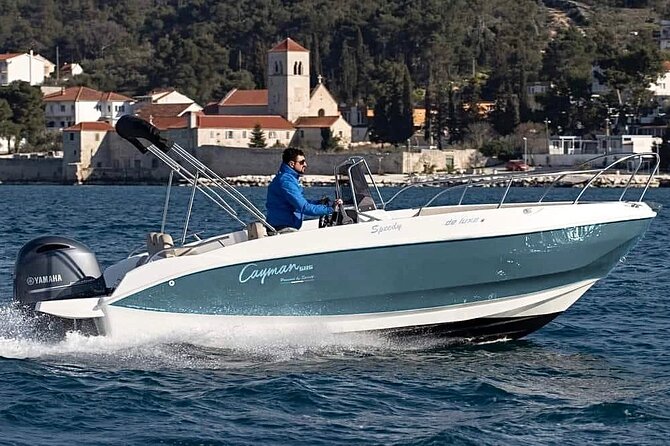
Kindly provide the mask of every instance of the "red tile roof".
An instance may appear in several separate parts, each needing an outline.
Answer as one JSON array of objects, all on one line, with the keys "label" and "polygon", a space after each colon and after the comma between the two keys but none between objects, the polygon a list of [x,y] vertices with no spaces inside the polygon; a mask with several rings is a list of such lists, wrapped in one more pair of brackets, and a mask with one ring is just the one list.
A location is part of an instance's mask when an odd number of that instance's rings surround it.
[{"label": "red tile roof", "polygon": [[115,131],[114,127],[110,124],[106,122],[81,122],[79,123],[64,129],[63,131],[77,132],[88,131]]},{"label": "red tile roof", "polygon": [[288,121],[282,117],[277,115],[198,115],[198,128],[220,128],[243,129],[253,129],[258,123],[263,129],[282,130],[294,130],[294,126]]},{"label": "red tile roof", "polygon": [[295,127],[312,128],[318,128],[331,127],[341,116],[324,116],[322,117],[301,117],[295,122]]},{"label": "red tile roof", "polygon": [[266,106],[268,103],[268,90],[244,90],[232,89],[219,103],[220,106]]},{"label": "red tile roof", "polygon": [[188,128],[188,117],[186,116],[177,117],[173,116],[161,116],[157,117],[153,117],[151,120],[151,123],[160,130],[177,129],[183,129]]},{"label": "red tile roof", "polygon": [[5,54],[0,54],[0,61],[5,60],[6,60],[22,55],[22,53],[3,53]]},{"label": "red tile roof", "polygon": [[271,52],[291,52],[289,51],[298,52],[309,52],[309,51],[290,38],[287,38],[268,51]]},{"label": "red tile roof", "polygon": [[142,103],[136,107],[136,114],[143,119],[148,119],[151,117],[179,117],[193,104],[164,104]]},{"label": "red tile roof", "polygon": [[102,101],[132,101],[132,99],[126,96],[112,92],[105,93],[86,87],[81,86],[79,87],[72,87],[64,89],[58,92],[47,95],[42,99],[46,102],[72,101],[76,102],[83,101],[95,102]]}]

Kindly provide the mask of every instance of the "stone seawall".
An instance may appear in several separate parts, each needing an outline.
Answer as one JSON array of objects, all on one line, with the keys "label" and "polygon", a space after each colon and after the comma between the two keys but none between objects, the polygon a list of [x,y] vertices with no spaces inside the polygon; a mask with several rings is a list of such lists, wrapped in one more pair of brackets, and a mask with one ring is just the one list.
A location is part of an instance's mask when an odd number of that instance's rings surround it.
[{"label": "stone seawall", "polygon": [[0,158],[0,182],[21,184],[28,183],[51,183],[60,184],[64,183],[63,176],[62,158]]}]

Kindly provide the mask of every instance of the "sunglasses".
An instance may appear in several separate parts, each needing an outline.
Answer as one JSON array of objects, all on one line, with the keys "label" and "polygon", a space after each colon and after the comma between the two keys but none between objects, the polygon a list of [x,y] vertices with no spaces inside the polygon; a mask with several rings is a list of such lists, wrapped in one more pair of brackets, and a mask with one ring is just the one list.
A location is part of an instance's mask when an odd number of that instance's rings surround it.
[{"label": "sunglasses", "polygon": [[302,159],[304,160],[296,161],[294,162],[297,164],[303,165],[306,164],[306,159]]}]

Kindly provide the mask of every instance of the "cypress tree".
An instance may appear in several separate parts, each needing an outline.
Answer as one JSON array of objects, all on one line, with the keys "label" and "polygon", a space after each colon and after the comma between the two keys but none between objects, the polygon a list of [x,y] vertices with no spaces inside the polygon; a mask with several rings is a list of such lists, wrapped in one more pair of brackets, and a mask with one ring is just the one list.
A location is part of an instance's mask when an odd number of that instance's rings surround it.
[{"label": "cypress tree", "polygon": [[249,141],[248,147],[253,148],[263,148],[267,147],[265,135],[260,124],[258,122],[252,131],[251,136],[250,143]]}]

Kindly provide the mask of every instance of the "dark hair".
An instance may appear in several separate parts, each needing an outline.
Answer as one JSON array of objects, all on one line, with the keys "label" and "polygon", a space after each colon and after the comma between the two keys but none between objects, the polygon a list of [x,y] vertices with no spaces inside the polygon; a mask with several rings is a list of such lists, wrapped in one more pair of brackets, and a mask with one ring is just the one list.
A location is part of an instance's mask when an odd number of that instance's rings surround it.
[{"label": "dark hair", "polygon": [[295,161],[298,156],[304,156],[304,152],[300,149],[292,148],[289,147],[284,150],[282,156],[282,161],[287,164],[291,161]]}]

